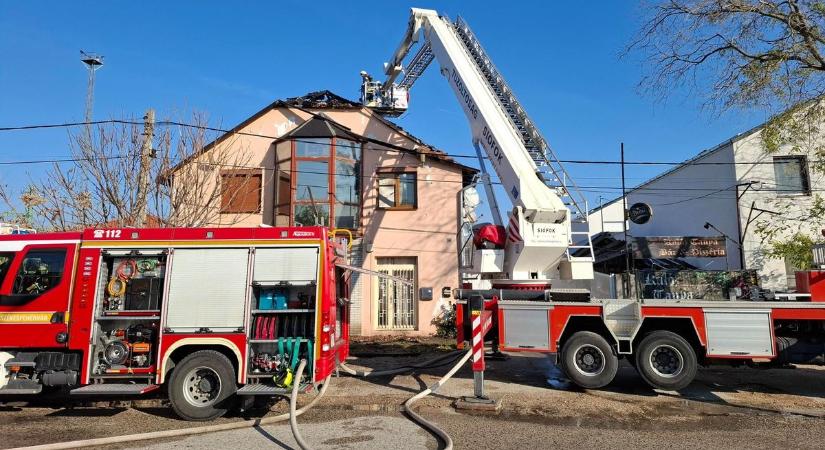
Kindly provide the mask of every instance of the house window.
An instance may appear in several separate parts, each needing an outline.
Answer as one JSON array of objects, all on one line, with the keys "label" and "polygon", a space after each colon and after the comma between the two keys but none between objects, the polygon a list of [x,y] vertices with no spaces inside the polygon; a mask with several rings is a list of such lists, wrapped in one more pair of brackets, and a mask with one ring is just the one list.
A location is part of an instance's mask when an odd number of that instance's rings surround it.
[{"label": "house window", "polygon": [[335,184],[334,199],[334,227],[352,229],[357,228],[360,208],[359,177],[360,163],[360,143],[341,139],[336,139],[335,145],[336,149],[334,175]]},{"label": "house window", "polygon": [[262,176],[259,170],[239,170],[225,171],[221,173],[221,213],[260,213],[261,206]]},{"label": "house window", "polygon": [[416,258],[392,258],[384,257],[376,259],[376,271],[383,274],[409,281],[413,284],[400,283],[390,278],[379,277],[374,284],[374,298],[377,304],[374,310],[375,323],[379,329],[398,330],[411,330],[416,329],[418,308],[416,293]]},{"label": "house window", "polygon": [[810,189],[806,160],[804,156],[782,156],[773,158],[776,187],[777,194],[801,194],[810,195]]},{"label": "house window", "polygon": [[276,214],[289,217],[289,206],[291,198],[290,190],[291,182],[289,172],[279,171],[277,191],[277,195]]},{"label": "house window", "polygon": [[352,229],[358,228],[360,211],[360,171],[361,143],[338,138],[310,139],[302,138],[293,141],[293,157],[292,224],[310,226],[318,225]]},{"label": "house window", "polygon": [[412,172],[401,172],[397,173],[379,173],[378,178],[378,207],[385,209],[415,209],[417,206],[417,186],[416,173]]}]

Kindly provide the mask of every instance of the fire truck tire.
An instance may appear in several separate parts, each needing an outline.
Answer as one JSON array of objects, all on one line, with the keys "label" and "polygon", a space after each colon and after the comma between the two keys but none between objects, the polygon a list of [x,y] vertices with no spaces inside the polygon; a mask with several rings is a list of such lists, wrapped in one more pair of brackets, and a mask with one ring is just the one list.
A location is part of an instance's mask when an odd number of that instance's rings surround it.
[{"label": "fire truck tire", "polygon": [[678,390],[687,386],[693,381],[698,367],[696,355],[692,346],[678,334],[668,331],[656,331],[646,335],[637,348],[636,356],[636,364],[637,370],[644,380],[654,388],[666,390]]},{"label": "fire truck tire", "polygon": [[226,356],[214,350],[201,350],[188,355],[176,365],[169,380],[168,394],[171,405],[175,412],[183,419],[193,421],[205,421],[214,419],[222,416],[232,407],[231,403],[237,388],[234,369],[232,364]]},{"label": "fire truck tire", "polygon": [[579,331],[572,335],[563,346],[560,360],[562,367],[570,380],[580,387],[593,389],[607,386],[614,378],[618,368],[618,359],[610,345],[605,338],[596,333],[587,331]]}]

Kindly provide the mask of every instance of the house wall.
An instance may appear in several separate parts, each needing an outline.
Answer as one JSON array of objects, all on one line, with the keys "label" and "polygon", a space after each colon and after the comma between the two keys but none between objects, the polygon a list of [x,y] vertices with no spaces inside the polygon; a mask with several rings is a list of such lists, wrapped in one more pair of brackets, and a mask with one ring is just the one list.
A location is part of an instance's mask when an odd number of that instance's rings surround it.
[{"label": "house wall", "polygon": [[737,241],[738,229],[736,212],[735,173],[732,164],[733,160],[732,147],[729,143],[711,151],[707,156],[695,160],[702,165],[687,165],[628,194],[628,207],[637,202],[649,203],[653,210],[653,216],[649,222],[641,225],[629,221],[629,234],[634,237],[657,236],[719,236],[719,232],[711,228],[705,230],[704,225],[707,221],[734,240],[726,240],[727,258],[683,258],[688,263],[704,270],[739,270],[741,266]]},{"label": "house wall", "polygon": [[[760,189],[754,188],[745,191],[739,203],[740,223],[744,231],[750,213],[752,217],[759,211],[751,212],[753,207],[779,212],[786,217],[800,217],[813,206],[814,196],[805,194],[793,194],[776,192],[777,183],[772,162],[774,156],[800,154],[788,146],[782,147],[776,153],[767,154],[763,149],[760,129],[737,140],[734,145],[736,160],[740,162],[761,162],[762,164],[736,164],[737,179],[742,183],[753,181],[761,181]],[[784,259],[771,258],[766,255],[767,247],[756,232],[756,222],[752,221],[748,227],[743,242],[747,267],[758,270],[763,288],[782,290],[795,288],[794,269],[786,267]],[[825,180],[821,174],[811,172],[809,163],[809,175],[810,187],[814,194],[825,189]],[[808,234],[814,239],[821,239],[820,230],[815,227],[800,226],[796,231]],[[788,239],[790,231],[776,236],[777,240]],[[758,220],[771,220],[772,215],[765,213]]]},{"label": "house wall", "polygon": [[[683,258],[690,264],[706,270],[736,270],[740,269],[738,245],[736,241],[738,234],[735,194],[732,189],[736,183],[732,165],[733,157],[731,144],[726,144],[696,161],[704,165],[686,165],[629,193],[627,197],[627,207],[639,202],[649,204],[654,212],[647,224],[638,224],[628,221],[628,233],[630,237],[669,236],[720,236],[716,230],[703,228],[704,223],[709,222],[733,239],[726,242],[727,258]],[[617,233],[617,238],[623,239],[623,205],[620,199],[589,215],[592,233],[605,231]]]},{"label": "house wall", "polygon": [[[355,259],[363,259],[363,268],[376,270],[378,258],[393,257],[415,258],[416,264],[416,297],[418,287],[433,287],[433,301],[417,301],[416,328],[409,330],[380,330],[376,328],[377,282],[374,277],[358,275],[360,296],[353,298],[353,329],[363,334],[432,334],[435,329],[430,322],[448,300],[441,298],[442,287],[458,288],[458,263],[456,238],[458,213],[457,195],[462,186],[462,167],[429,157],[422,160],[419,156],[367,143],[362,148],[362,192],[361,228],[358,232],[358,244],[353,249],[363,252]],[[215,149],[237,149],[247,155],[248,165],[261,167],[264,177],[261,213],[254,214],[217,214],[213,226],[233,226],[288,225],[283,218],[276,219],[274,212],[276,203],[274,183],[276,165],[287,171],[290,163],[282,161],[290,154],[290,143],[274,144],[272,138],[237,135],[216,145]],[[418,209],[407,211],[377,209],[377,171],[379,167],[404,167],[417,173]],[[414,150],[421,145],[372,116],[371,110],[319,110],[357,134]],[[281,137],[310,117],[308,113],[298,110],[279,108],[267,112],[242,128],[241,132]]]},{"label": "house wall", "polygon": [[591,236],[604,232],[617,233],[623,233],[625,225],[623,222],[623,213],[624,205],[620,198],[609,203],[605,203],[599,208],[588,215],[589,229]]},{"label": "house wall", "polygon": [[[365,266],[372,270],[378,270],[377,259],[384,257],[415,257],[418,274],[417,287],[433,287],[434,297],[432,301],[418,301],[417,330],[411,331],[412,334],[431,334],[434,330],[431,322],[448,300],[441,297],[442,287],[458,288],[458,254],[456,240],[458,213],[457,195],[462,183],[461,173],[438,161],[427,161],[422,164],[412,155],[389,155],[376,152],[366,152],[364,159],[366,167],[408,166],[417,164],[417,180],[418,208],[414,210],[385,210],[376,208],[378,179],[374,175],[364,181],[364,249],[372,245],[372,252],[365,254]],[[377,280],[371,277],[364,284],[362,314],[362,334],[388,333],[392,331],[376,330]]]},{"label": "house wall", "polygon": [[[210,221],[204,226],[225,227],[256,227],[262,224],[273,225],[274,190],[268,188],[273,183],[275,172],[275,145],[271,136],[278,137],[288,132],[302,122],[308,115],[302,112],[294,113],[283,108],[268,111],[256,120],[239,129],[238,132],[247,134],[233,134],[220,141],[210,150],[194,158],[192,163],[203,163],[203,167],[215,167],[214,176],[201,179],[204,183],[210,185],[200,191],[211,191],[220,181],[220,171],[231,170],[235,167],[260,167],[263,187],[261,209],[259,213],[223,214],[219,212],[220,200],[217,200],[214,213],[209,215]],[[199,203],[201,199],[190,199],[188,203]],[[191,170],[191,164],[178,170]],[[173,176],[173,191],[178,180]],[[251,136],[255,134],[268,137]]]}]

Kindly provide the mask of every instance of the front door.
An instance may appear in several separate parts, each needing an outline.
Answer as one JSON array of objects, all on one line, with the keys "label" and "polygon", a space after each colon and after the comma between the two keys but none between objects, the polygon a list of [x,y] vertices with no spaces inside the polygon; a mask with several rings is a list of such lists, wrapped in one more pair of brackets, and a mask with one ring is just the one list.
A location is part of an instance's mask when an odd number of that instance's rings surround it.
[{"label": "front door", "polygon": [[411,281],[413,285],[403,284],[387,278],[377,278],[375,283],[376,289],[375,296],[377,307],[376,325],[378,329],[387,330],[415,330],[417,325],[417,304],[415,284],[417,279],[416,272],[416,258],[377,258],[377,271],[381,273]]},{"label": "front door", "polygon": [[26,246],[18,252],[3,253],[0,257],[5,261],[2,272],[3,277],[0,283],[0,347],[34,348],[55,347],[66,347],[69,304],[76,244],[37,244]]}]

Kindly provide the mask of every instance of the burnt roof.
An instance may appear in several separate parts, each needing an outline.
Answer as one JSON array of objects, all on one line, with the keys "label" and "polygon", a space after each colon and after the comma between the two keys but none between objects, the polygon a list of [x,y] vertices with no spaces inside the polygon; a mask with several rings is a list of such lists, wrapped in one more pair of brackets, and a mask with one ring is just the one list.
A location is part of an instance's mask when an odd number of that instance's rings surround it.
[{"label": "burnt roof", "polygon": [[289,98],[275,101],[269,108],[282,107],[295,107],[317,109],[359,109],[363,107],[361,103],[352,101],[333,93],[327,89],[308,93],[302,96]]}]

